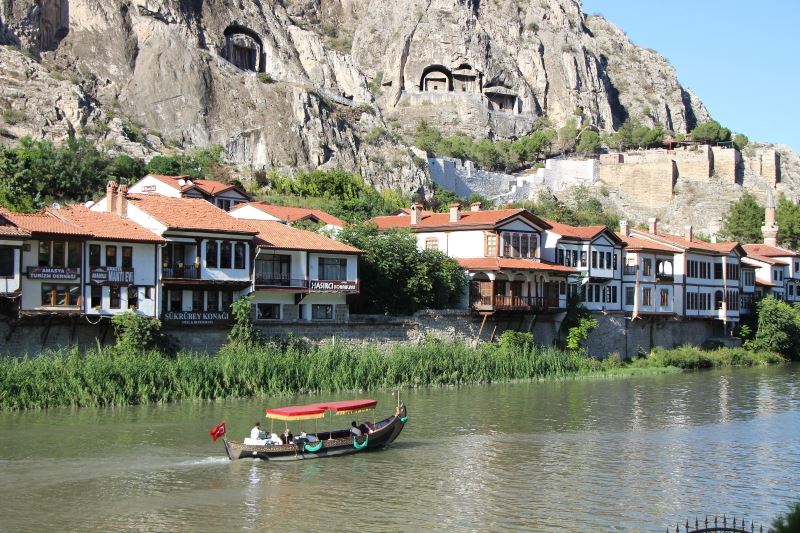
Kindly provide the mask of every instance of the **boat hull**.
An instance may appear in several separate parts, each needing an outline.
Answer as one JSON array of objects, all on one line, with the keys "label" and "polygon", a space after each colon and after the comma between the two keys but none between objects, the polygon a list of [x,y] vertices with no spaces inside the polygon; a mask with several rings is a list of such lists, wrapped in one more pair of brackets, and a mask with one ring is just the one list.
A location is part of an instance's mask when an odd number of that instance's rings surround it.
[{"label": "boat hull", "polygon": [[407,413],[405,405],[401,402],[396,414],[375,424],[375,430],[361,437],[350,436],[325,439],[317,443],[298,443],[279,445],[249,445],[233,440],[223,442],[227,454],[230,460],[251,458],[272,461],[291,461],[315,459],[358,453],[387,448],[399,435],[407,420]]}]

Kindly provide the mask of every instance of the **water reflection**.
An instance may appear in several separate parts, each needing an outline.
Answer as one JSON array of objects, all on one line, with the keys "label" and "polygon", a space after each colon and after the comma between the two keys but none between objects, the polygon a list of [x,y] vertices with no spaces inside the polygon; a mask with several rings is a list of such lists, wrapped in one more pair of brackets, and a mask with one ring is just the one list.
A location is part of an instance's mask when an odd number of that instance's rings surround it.
[{"label": "water reflection", "polygon": [[[60,410],[0,415],[0,530],[47,529],[57,524],[67,530],[98,531],[145,528],[154,531],[315,529],[342,530],[366,519],[373,530],[491,530],[659,530],[680,517],[717,512],[744,514],[766,522],[800,493],[800,410],[799,367],[680,374],[647,378],[530,383],[421,390],[405,394],[412,420],[395,446],[384,452],[286,464],[226,460],[220,443],[212,444],[206,431],[224,419],[234,437],[244,436],[267,401],[190,402],[176,405],[115,409]],[[397,398],[380,393],[381,414],[391,411]],[[269,399],[269,404],[306,402],[307,397]]]}]

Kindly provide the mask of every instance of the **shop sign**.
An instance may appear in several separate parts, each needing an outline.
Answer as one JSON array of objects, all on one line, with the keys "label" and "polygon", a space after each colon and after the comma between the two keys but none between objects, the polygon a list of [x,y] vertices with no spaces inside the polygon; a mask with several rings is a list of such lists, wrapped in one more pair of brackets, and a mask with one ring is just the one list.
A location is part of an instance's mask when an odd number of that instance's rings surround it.
[{"label": "shop sign", "polygon": [[27,274],[29,279],[63,280],[76,280],[79,276],[79,272],[77,268],[57,267],[28,267]]},{"label": "shop sign", "polygon": [[358,289],[358,281],[341,281],[319,280],[311,280],[310,285],[310,290],[313,292],[356,292]]},{"label": "shop sign", "polygon": [[107,286],[129,286],[134,284],[134,270],[131,268],[107,267],[97,267],[91,270],[90,276],[92,284]]},{"label": "shop sign", "polygon": [[162,321],[168,325],[195,326],[205,326],[224,325],[230,323],[231,318],[229,312],[223,311],[170,311],[162,314]]},{"label": "shop sign", "polygon": [[151,193],[156,192],[157,188],[156,185],[143,185],[141,188],[141,192],[146,194],[147,193]]}]

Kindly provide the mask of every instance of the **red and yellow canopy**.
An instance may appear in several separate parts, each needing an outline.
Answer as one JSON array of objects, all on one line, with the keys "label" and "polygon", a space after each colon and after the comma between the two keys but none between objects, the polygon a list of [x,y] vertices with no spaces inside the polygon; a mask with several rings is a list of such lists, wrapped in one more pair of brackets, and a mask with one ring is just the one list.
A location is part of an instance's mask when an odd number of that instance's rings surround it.
[{"label": "red and yellow canopy", "polygon": [[377,404],[377,400],[367,399],[355,400],[337,401],[295,406],[291,406],[267,409],[266,414],[267,418],[282,420],[306,420],[323,418],[327,410],[339,415],[343,415],[352,414],[374,409]]}]

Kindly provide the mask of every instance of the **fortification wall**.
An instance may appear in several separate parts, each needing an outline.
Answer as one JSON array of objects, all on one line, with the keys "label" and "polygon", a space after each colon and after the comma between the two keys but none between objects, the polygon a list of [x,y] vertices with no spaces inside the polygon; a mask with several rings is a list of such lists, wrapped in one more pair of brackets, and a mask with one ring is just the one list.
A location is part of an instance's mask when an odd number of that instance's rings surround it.
[{"label": "fortification wall", "polygon": [[749,170],[769,182],[773,187],[780,182],[780,156],[774,148],[759,148],[751,149],[747,148],[743,158],[746,166]]},{"label": "fortification wall", "polygon": [[636,203],[637,207],[649,209],[659,209],[669,204],[672,198],[674,184],[678,175],[676,163],[670,159],[662,158],[651,161],[645,161],[635,164],[629,164],[626,157],[624,163],[600,165],[600,181],[610,187],[618,188]]},{"label": "fortification wall", "polygon": [[713,171],[718,177],[727,182],[732,183],[736,183],[739,176],[738,170],[741,162],[741,153],[738,149],[716,146],[711,148],[713,156]]},{"label": "fortification wall", "polygon": [[705,145],[698,146],[680,147],[667,153],[676,163],[678,175],[682,180],[696,180],[705,181],[710,178],[714,170],[714,155],[710,147]]}]

